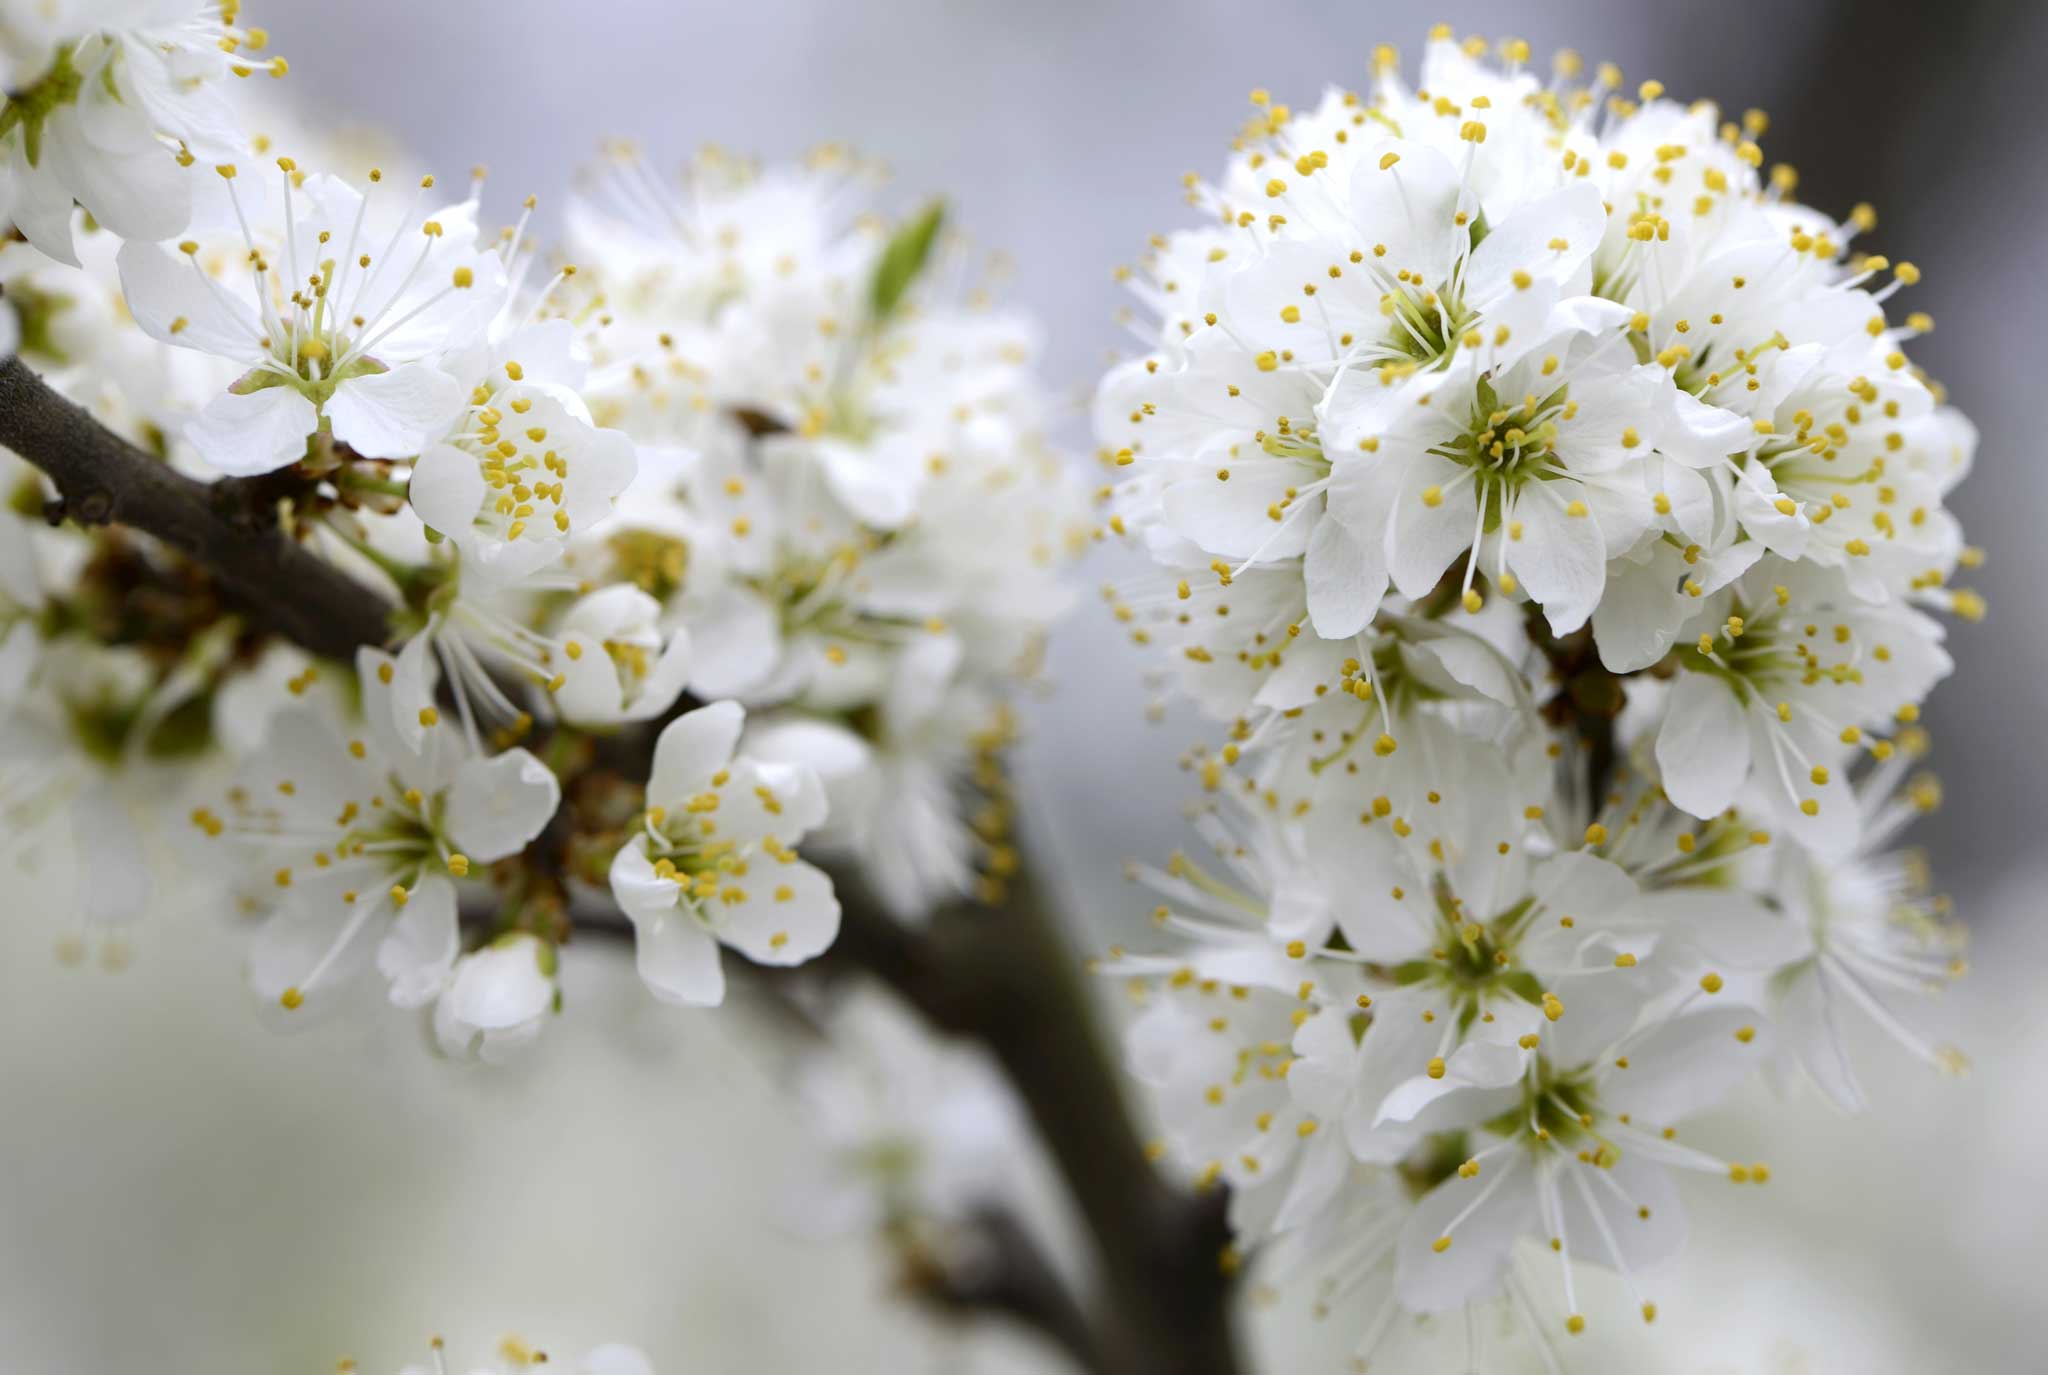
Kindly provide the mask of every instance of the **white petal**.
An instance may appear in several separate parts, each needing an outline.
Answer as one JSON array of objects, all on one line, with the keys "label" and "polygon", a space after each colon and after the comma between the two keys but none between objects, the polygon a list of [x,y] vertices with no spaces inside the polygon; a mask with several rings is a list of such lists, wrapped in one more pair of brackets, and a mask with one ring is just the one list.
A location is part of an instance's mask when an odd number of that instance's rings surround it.
[{"label": "white petal", "polygon": [[638,468],[637,450],[631,440],[621,431],[585,426],[566,447],[570,472],[561,509],[569,515],[572,530],[581,531],[610,515],[617,496],[631,485]]},{"label": "white petal", "polygon": [[731,761],[745,721],[745,712],[737,702],[721,701],[697,708],[666,725],[657,741],[646,795],[651,805],[673,808],[705,789],[711,776]]},{"label": "white petal", "polygon": [[515,933],[462,958],[445,998],[453,1017],[466,1026],[486,1032],[510,1029],[546,1015],[553,1003],[556,985],[550,972],[554,952],[536,936]]},{"label": "white petal", "polygon": [[623,1344],[607,1344],[588,1352],[576,1366],[581,1375],[655,1375],[654,1366],[648,1357],[637,1349]]},{"label": "white petal", "polygon": [[1654,750],[1666,793],[1674,804],[1695,817],[1710,819],[1728,807],[1750,769],[1751,757],[1748,722],[1732,687],[1715,675],[1688,671],[1679,673]]},{"label": "white petal", "polygon": [[518,852],[540,834],[555,811],[561,797],[558,779],[541,761],[524,749],[513,749],[493,758],[468,760],[457,769],[448,797],[445,824],[450,839],[472,860],[491,861]]},{"label": "white petal", "polygon": [[[1743,528],[1751,537],[1785,559],[1796,561],[1804,555],[1812,530],[1811,521],[1795,501],[1777,494],[1775,485],[1766,473],[1757,473],[1735,483],[1735,506]],[[1793,507],[1789,515],[1775,504],[1782,500]]]},{"label": "white petal", "polygon": [[1353,220],[1375,241],[1388,247],[1381,260],[1386,273],[1407,269],[1433,289],[1446,281],[1454,260],[1469,242],[1469,230],[1455,219],[1460,208],[1473,209],[1476,204],[1462,186],[1462,177],[1446,156],[1425,144],[1389,139],[1366,150],[1357,163],[1349,190]]},{"label": "white petal", "polygon": [[[1601,528],[1592,515],[1579,482],[1563,479],[1553,482],[1527,484],[1513,509],[1513,520],[1521,525],[1521,538],[1507,541],[1507,563],[1542,608],[1554,635],[1564,636],[1582,627],[1599,602],[1606,578],[1607,549]],[[1584,514],[1568,514],[1574,508]]]},{"label": "white petal", "polygon": [[[1321,475],[1306,463],[1260,455],[1219,461],[1215,469],[1203,468],[1170,481],[1163,492],[1163,510],[1169,527],[1207,552],[1230,559],[1258,558],[1271,561],[1300,554],[1307,543],[1309,514],[1290,502],[1289,492],[1309,485]],[[1228,470],[1228,479],[1220,479],[1216,473]],[[1273,511],[1280,510],[1280,520],[1273,519]]]},{"label": "white petal", "polygon": [[478,462],[465,452],[443,443],[426,447],[414,466],[407,493],[414,511],[428,528],[453,536],[466,532],[479,514],[487,489]]},{"label": "white petal", "polygon": [[[1397,1246],[1396,1292],[1402,1305],[1417,1312],[1443,1312],[1497,1292],[1518,1239],[1536,1226],[1538,1212],[1528,1154],[1519,1150],[1504,1152],[1470,1180],[1454,1173],[1419,1202],[1402,1230]],[[1455,1226],[1451,1244],[1439,1252],[1435,1245],[1455,1219],[1481,1197],[1485,1201]],[[1494,1170],[1505,1172],[1508,1177],[1496,1179]]]},{"label": "white petal", "polygon": [[645,984],[662,1001],[694,1006],[718,1006],[723,1000],[725,987],[717,942],[689,913],[678,911],[655,921],[636,923],[636,966]]},{"label": "white petal", "polygon": [[104,120],[89,136],[75,110],[60,111],[45,125],[43,158],[63,166],[66,181],[79,203],[103,226],[125,240],[160,240],[184,231],[191,217],[191,177],[156,138],[143,115],[109,100],[95,102],[98,112],[118,112],[118,142],[105,137],[113,131]]},{"label": "white petal", "polygon": [[461,949],[455,886],[445,877],[429,874],[413,887],[410,898],[391,923],[377,949],[376,965],[388,984],[390,1001],[404,1008],[422,1007],[440,993]]},{"label": "white petal", "polygon": [[1291,1044],[1296,1058],[1285,1081],[1294,1102],[1305,1111],[1321,1118],[1337,1118],[1345,1109],[1355,1076],[1358,1042],[1351,1026],[1351,1011],[1340,1007],[1326,1007],[1314,1013],[1296,1030]]},{"label": "white petal", "polygon": [[747,587],[722,586],[714,590],[701,605],[692,604],[687,618],[698,643],[717,646],[716,652],[696,655],[689,685],[698,697],[708,700],[747,694],[774,673],[782,658],[784,642],[777,607]]},{"label": "white petal", "polygon": [[681,695],[689,679],[695,660],[688,632],[678,626],[670,635],[653,668],[639,684],[637,695],[622,714],[622,719],[628,721],[646,721],[667,712]]},{"label": "white petal", "polygon": [[6,202],[7,214],[12,223],[35,248],[56,261],[75,267],[80,265],[73,240],[74,200],[69,187],[58,177],[50,159],[42,157],[34,167],[26,161],[25,139],[13,138],[6,141],[11,146],[9,176],[13,183],[11,201],[5,181],[0,181],[0,202]]},{"label": "white petal", "polygon": [[1306,551],[1304,570],[1307,588],[1307,606],[1316,634],[1326,639],[1345,639],[1363,629],[1376,613],[1387,586],[1383,535],[1356,536],[1346,524],[1327,512],[1317,521]]},{"label": "white petal", "polygon": [[1640,1125],[1654,1130],[1716,1105],[1748,1075],[1768,1061],[1772,1040],[1770,1024],[1750,1009],[1729,1007],[1688,1014],[1670,1021],[1629,1044],[1629,1070],[1611,1075],[1602,1084],[1602,1103],[1610,1112],[1631,1114]]},{"label": "white petal", "polygon": [[895,471],[885,460],[889,455],[832,440],[818,440],[807,446],[835,496],[859,519],[877,529],[892,530],[902,525],[912,514],[920,481],[919,470]]},{"label": "white petal", "polygon": [[[1386,561],[1393,582],[1403,595],[1415,599],[1425,598],[1458,555],[1469,549],[1477,522],[1477,499],[1473,481],[1457,482],[1467,471],[1448,459],[1424,453],[1405,461],[1386,536]],[[1423,494],[1434,488],[1439,496],[1435,506],[1426,501]]]},{"label": "white petal", "polygon": [[1646,893],[1636,908],[1639,917],[1653,924],[1667,924],[1676,939],[1696,949],[1722,969],[1766,971],[1778,969],[1812,953],[1812,936],[1801,924],[1765,906],[1757,898],[1733,888],[1687,887]]},{"label": "white petal", "polygon": [[1826,966],[1816,961],[1800,968],[1785,981],[1778,1007],[1778,1025],[1784,1048],[1828,1098],[1846,1113],[1861,1113],[1868,1104],[1844,1043],[1841,1022],[1841,1007]]},{"label": "white petal", "polygon": [[[356,902],[344,901],[346,879],[328,874],[301,874],[279,907],[259,928],[249,948],[247,974],[251,987],[267,1007],[276,1007],[288,989],[299,989],[307,1008],[332,1001],[370,965],[381,920],[389,915],[389,903],[381,903],[382,912],[357,904],[374,902],[372,895],[361,895]],[[307,984],[316,969],[321,971],[317,983]]]},{"label": "white petal", "polygon": [[1602,663],[1613,672],[1626,673],[1649,667],[1670,651],[1700,601],[1688,596],[1680,587],[1687,571],[1681,551],[1660,540],[1640,559],[1615,559],[1607,571],[1603,595],[1591,618]]},{"label": "white petal", "polygon": [[1340,1135],[1333,1131],[1324,1131],[1309,1140],[1300,1157],[1294,1175],[1273,1222],[1275,1232],[1287,1231],[1325,1215],[1350,1173],[1353,1162]]},{"label": "white petal", "polygon": [[1625,1148],[1617,1159],[1606,1167],[1564,1158],[1556,1172],[1563,1232],[1569,1239],[1574,1260],[1587,1259],[1636,1275],[1678,1254],[1684,1246],[1689,1228],[1679,1192],[1666,1167]]},{"label": "white petal", "polygon": [[[1608,220],[1598,187],[1586,181],[1578,181],[1524,205],[1494,227],[1472,252],[1465,271],[1466,300],[1484,309],[1517,289],[1511,278],[1518,271],[1564,284],[1598,247]],[[1564,248],[1554,246],[1562,239]]]},{"label": "white petal", "polygon": [[669,917],[677,906],[680,889],[675,881],[657,876],[645,850],[649,842],[644,835],[637,835],[615,854],[608,873],[609,884],[614,898],[634,922],[658,922]]},{"label": "white petal", "polygon": [[1441,1075],[1418,1074],[1394,1089],[1381,1103],[1378,1116],[1381,1122],[1412,1122],[1432,1105],[1452,1094],[1468,1094],[1474,1090],[1495,1090],[1518,1082],[1529,1063],[1529,1054],[1518,1045],[1476,1040],[1467,1041],[1450,1055]]},{"label": "white petal", "polygon": [[280,385],[245,394],[231,391],[220,394],[184,427],[184,437],[210,466],[229,476],[253,476],[277,470],[305,457],[308,437],[318,428],[318,413],[313,403],[291,386]]},{"label": "white petal", "polygon": [[928,722],[944,701],[946,689],[959,671],[965,654],[959,638],[951,633],[927,633],[913,640],[899,657],[881,708],[888,731],[906,736]]},{"label": "white petal", "polygon": [[566,722],[588,725],[613,725],[625,719],[623,688],[617,665],[601,646],[571,635],[566,642],[578,645],[581,653],[558,662],[562,685],[551,694],[554,708]]},{"label": "white petal", "polygon": [[828,949],[838,934],[841,910],[829,877],[803,861],[783,863],[761,854],[749,862],[747,872],[729,879],[729,886],[745,893],[747,900],[724,906],[719,938],[758,964],[788,966],[803,963]]},{"label": "white petal", "polygon": [[206,284],[185,257],[153,243],[125,242],[115,257],[124,299],[131,316],[147,335],[161,342],[246,362],[258,361],[264,354],[259,342],[262,332],[251,309],[225,283]]},{"label": "white petal", "polygon": [[1753,423],[1743,416],[1708,404],[1674,387],[1668,395],[1674,423],[1666,428],[1659,445],[1669,456],[1692,468],[1703,468],[1718,463],[1726,456],[1743,451],[1755,438]]},{"label": "white petal", "polygon": [[465,393],[459,381],[428,364],[416,363],[348,379],[339,385],[324,407],[334,438],[365,458],[391,459],[416,456],[432,437],[445,433],[460,415]]}]

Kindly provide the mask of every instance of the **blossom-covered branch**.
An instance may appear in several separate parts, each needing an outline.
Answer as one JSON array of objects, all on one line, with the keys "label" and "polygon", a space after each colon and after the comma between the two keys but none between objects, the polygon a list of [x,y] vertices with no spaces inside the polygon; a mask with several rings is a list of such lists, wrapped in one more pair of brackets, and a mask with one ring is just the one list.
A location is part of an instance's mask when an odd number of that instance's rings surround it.
[{"label": "blossom-covered branch", "polygon": [[387,605],[381,595],[279,532],[273,487],[254,480],[204,482],[178,472],[105,428],[78,406],[52,389],[19,357],[0,362],[0,443],[41,469],[55,485],[60,499],[49,518],[90,525],[121,524],[157,538],[212,572],[239,605],[280,634],[318,656],[347,661],[359,646],[381,644],[388,634]]},{"label": "blossom-covered branch", "polygon": [[[990,1239],[1004,1255],[993,1274],[1005,1275],[999,1308],[1026,1308],[1036,1324],[1061,1318],[1050,1334],[1091,1369],[1226,1372],[1234,1368],[1223,1303],[1221,1215],[1212,1207],[1181,1201],[1145,1160],[1075,984],[1075,967],[1043,909],[1021,901],[997,910],[973,905],[944,911],[922,932],[904,927],[871,903],[848,903],[844,880],[836,958],[881,978],[945,1032],[978,1038],[996,1050],[1069,1175],[1120,1299],[1103,1315],[1112,1348],[1165,1362],[1168,1341],[1183,1348],[1185,1364],[1103,1364],[1045,1295],[1049,1277],[1003,1234]],[[385,639],[383,613],[374,592],[277,533],[273,522],[221,513],[248,478],[205,483],[178,474],[113,434],[43,383],[17,359],[0,366],[0,441],[45,469],[65,499],[62,516],[86,523],[122,522],[162,539],[247,595],[252,608],[310,651],[346,661]],[[978,1306],[993,1301],[974,1284],[947,1282],[947,1301]],[[1190,1283],[1161,1283],[1161,1265],[1192,1271]],[[278,983],[271,996],[304,997],[296,983]],[[474,859],[492,856],[458,835],[453,838]],[[1019,1290],[1012,1265],[1037,1278]],[[435,910],[454,911],[452,892]],[[703,785],[685,779],[684,797]]]},{"label": "blossom-covered branch", "polygon": [[1979,619],[1983,599],[1951,580],[1979,563],[1944,500],[1974,461],[1975,430],[1905,350],[1933,321],[1888,307],[1922,272],[1851,245],[1878,221],[1867,205],[1838,220],[1797,202],[1791,167],[1764,168],[1762,111],[1733,118],[1561,53],[1546,80],[1521,40],[1457,39],[1434,30],[1414,86],[1390,47],[1373,52],[1370,86],[1297,111],[1260,90],[1221,177],[1185,183],[1206,223],[1161,237],[1128,280],[1156,317],[1144,352],[1105,377],[1096,406],[1111,526],[1158,566],[1109,596],[1136,643],[1168,649],[1173,677],[1225,733],[1193,754],[1201,851],[1131,875],[1155,891],[1165,948],[1106,959],[1140,1005],[1129,1053],[1191,1178],[1233,1185],[1232,1233],[1278,1281],[1303,1278],[1317,1316],[1349,1318],[1357,1362],[1433,1363],[1434,1315],[1463,1312],[1469,1366],[1483,1312],[1563,1369],[1552,1335],[1586,1330],[1575,1267],[1587,1261],[1619,1272],[1645,1323],[1656,1319],[1655,1268],[1683,1244],[1677,1170],[1763,1184],[1770,1168],[1678,1143],[1683,1121],[1765,1068],[1855,1108],[1863,1094],[1843,1047],[1844,1018],[1865,1015],[1929,1065],[1956,1072],[1963,1057],[1918,1033],[1901,1003],[1961,974],[1961,933],[1916,860],[1886,847],[1941,791],[1913,766],[1928,750],[1920,704],[1952,668],[1940,614]]},{"label": "blossom-covered branch", "polygon": [[[868,1226],[933,1301],[1023,1318],[1094,1375],[1233,1375],[1232,1275],[1299,1281],[1375,1367],[1459,1328],[1473,1369],[1485,1309],[1561,1370],[1554,1334],[1584,1332],[1578,1266],[1617,1270],[1644,1322],[1657,1318],[1652,1269],[1684,1241],[1678,1171],[1761,1185],[1770,1167],[1680,1142],[1682,1122],[1760,1071],[1862,1105],[1840,1024],[1865,1016],[1930,1066],[1961,1069],[1903,1004],[1961,974],[1961,932],[1898,833],[1937,802],[1920,705],[1953,668],[1942,618],[1984,615],[1948,494],[1974,462],[1976,431],[1905,351],[1933,322],[1890,307],[1921,270],[1853,246],[1877,218],[1801,206],[1790,167],[1764,168],[1762,112],[1731,119],[1562,53],[1545,79],[1523,43],[1431,36],[1418,85],[1380,48],[1368,87],[1295,112],[1262,90],[1218,180],[1184,182],[1205,223],[1161,237],[1128,280],[1154,318],[1097,393],[1100,524],[1050,430],[1031,317],[996,307],[933,202],[892,222],[862,208],[875,168],[835,144],[786,169],[708,151],[672,177],[613,146],[570,204],[560,253],[535,247],[535,199],[491,230],[481,170],[460,192],[311,130],[248,132],[226,79],[286,70],[232,0],[41,8],[0,1],[7,69],[0,124],[0,429],[0,580],[0,852],[33,851],[58,817],[81,842],[80,921],[89,929],[148,908],[151,852],[198,852],[208,905],[249,915],[248,985],[280,1026],[376,1005],[412,1013],[452,1059],[512,1055],[563,1009],[556,952],[579,928],[629,932],[644,989],[664,1004],[714,1009],[738,966],[858,975],[777,981],[822,1029],[797,1075],[821,1145],[813,1220]],[[1003,760],[1080,550],[1116,535],[1152,568],[1109,589],[1110,611],[1219,731],[1188,755],[1200,852],[1134,866],[1161,941],[1098,962],[1137,1003],[1124,1056],[1160,1127],[1142,1142],[1008,789]],[[1087,1226],[1096,1289],[1081,1303],[1010,1218],[1027,1120]]]}]

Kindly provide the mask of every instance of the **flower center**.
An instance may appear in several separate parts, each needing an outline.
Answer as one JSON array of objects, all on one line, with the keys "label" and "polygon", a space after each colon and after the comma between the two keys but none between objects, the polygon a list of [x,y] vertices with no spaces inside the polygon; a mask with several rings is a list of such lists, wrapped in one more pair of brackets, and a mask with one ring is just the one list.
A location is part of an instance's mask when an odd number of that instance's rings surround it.
[{"label": "flower center", "polygon": [[[1470,470],[1483,494],[1489,487],[1511,492],[1532,477],[1541,476],[1554,462],[1558,418],[1570,418],[1576,409],[1564,385],[1541,397],[1532,392],[1514,399],[1499,398],[1488,377],[1477,382],[1474,404],[1464,431],[1432,448],[1431,452]],[[1501,506],[1489,503],[1486,529],[1499,526]]]}]

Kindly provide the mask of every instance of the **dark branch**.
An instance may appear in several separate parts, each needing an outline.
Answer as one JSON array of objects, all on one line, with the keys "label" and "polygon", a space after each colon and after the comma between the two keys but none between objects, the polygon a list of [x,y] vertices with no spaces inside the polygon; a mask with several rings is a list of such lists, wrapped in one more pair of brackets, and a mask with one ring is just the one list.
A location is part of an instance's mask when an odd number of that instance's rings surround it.
[{"label": "dark branch", "polygon": [[17,358],[0,365],[0,442],[49,476],[61,497],[51,515],[86,525],[120,524],[154,537],[213,572],[227,596],[268,628],[323,657],[348,660],[359,646],[386,640],[388,606],[382,596],[282,534],[275,519],[277,488],[262,478],[204,483],[179,473],[105,429],[86,412],[51,389]]},{"label": "dark branch", "polygon": [[990,1315],[1005,1317],[1039,1334],[1069,1357],[1077,1369],[1093,1375],[1107,1375],[1092,1325],[1037,1242],[1013,1214],[995,1207],[976,1214],[958,1243],[941,1249],[914,1244],[905,1253],[906,1281],[915,1296],[942,1312],[967,1317]]},{"label": "dark branch", "polygon": [[1096,1316],[1104,1371],[1149,1375],[1231,1375],[1240,1368],[1230,1321],[1224,1254],[1228,1240],[1223,1191],[1194,1197],[1169,1186],[1149,1161],[1131,1121],[1113,1059],[1106,1054],[1080,970],[1024,868],[1002,909],[963,905],[939,912],[925,929],[906,928],[863,899],[857,888],[835,875],[844,904],[840,937],[824,959],[880,977],[938,1029],[978,1039],[994,1053],[1028,1109],[1091,1233],[1103,1291]]}]

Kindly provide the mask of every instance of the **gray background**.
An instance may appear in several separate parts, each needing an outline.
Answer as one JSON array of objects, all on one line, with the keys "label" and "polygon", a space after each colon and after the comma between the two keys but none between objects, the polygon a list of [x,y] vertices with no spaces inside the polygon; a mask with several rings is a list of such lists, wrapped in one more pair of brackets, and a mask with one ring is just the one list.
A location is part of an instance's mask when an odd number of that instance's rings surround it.
[{"label": "gray background", "polygon": [[[1930,709],[1950,806],[1926,831],[1939,869],[1981,931],[1980,977],[1962,988],[1948,1019],[1981,1064],[1965,1084],[1934,1082],[1893,1053],[1872,1060],[1884,1109],[1855,1124],[1761,1100],[1780,1180],[1769,1193],[1694,1193],[1700,1240],[1683,1286],[1667,1286],[1662,1348],[1602,1347],[1619,1371],[2031,1369],[2043,1212],[2039,1153],[2048,1041],[2026,970],[2039,965],[2043,614],[2038,427],[2044,181],[2037,141],[2045,7],[1875,4],[1453,4],[995,3],[991,0],[589,4],[552,0],[277,0],[250,8],[294,66],[288,86],[320,122],[386,124],[445,176],[486,161],[499,216],[530,190],[552,207],[602,137],[630,134],[666,162],[707,140],[773,157],[838,137],[892,163],[896,204],[944,191],[971,235],[1015,259],[1014,293],[1049,325],[1048,375],[1074,404],[1071,438],[1085,453],[1082,402],[1120,334],[1112,269],[1181,217],[1179,174],[1213,169],[1254,85],[1300,106],[1329,82],[1362,84],[1372,44],[1394,41],[1413,59],[1430,22],[1578,49],[1689,95],[1772,111],[1767,153],[1801,167],[1804,197],[1835,212],[1870,198],[1882,215],[1876,246],[1927,270],[1910,303],[1939,322],[1915,350],[1983,429],[1979,469],[1955,503],[1991,562],[1978,579],[1993,615],[1952,637],[1961,672]],[[58,970],[46,952],[69,923],[61,890],[29,886],[0,898],[0,1363],[18,1369],[319,1371],[344,1353],[387,1371],[437,1328],[478,1343],[515,1327],[564,1351],[615,1335],[641,1340],[670,1371],[1012,1369],[980,1342],[934,1354],[880,1299],[888,1280],[859,1244],[803,1242],[781,1226],[791,1119],[748,1011],[692,1018],[648,1008],[619,959],[583,950],[567,966],[570,1013],[532,1062],[505,1074],[468,1073],[427,1060],[402,1018],[275,1039],[256,1029],[240,989],[225,922],[164,896],[126,974]],[[1177,755],[1200,731],[1185,715],[1148,725],[1138,660],[1091,596],[1059,638],[1025,763],[1042,831],[1095,944],[1143,908],[1117,882],[1119,860],[1179,844]],[[1741,1112],[1713,1130],[1744,1140]]]}]

